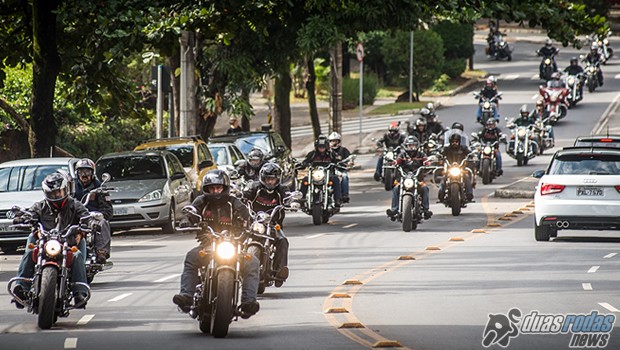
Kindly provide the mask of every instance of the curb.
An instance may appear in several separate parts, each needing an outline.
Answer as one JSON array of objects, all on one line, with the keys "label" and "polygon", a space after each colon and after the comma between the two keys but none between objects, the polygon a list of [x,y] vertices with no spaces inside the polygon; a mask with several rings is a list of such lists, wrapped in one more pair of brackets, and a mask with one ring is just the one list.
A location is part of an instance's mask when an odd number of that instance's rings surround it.
[{"label": "curb", "polygon": [[536,186],[538,185],[538,179],[533,178],[528,176],[516,181],[501,188],[495,190],[494,197],[499,198],[534,198],[536,190]]}]

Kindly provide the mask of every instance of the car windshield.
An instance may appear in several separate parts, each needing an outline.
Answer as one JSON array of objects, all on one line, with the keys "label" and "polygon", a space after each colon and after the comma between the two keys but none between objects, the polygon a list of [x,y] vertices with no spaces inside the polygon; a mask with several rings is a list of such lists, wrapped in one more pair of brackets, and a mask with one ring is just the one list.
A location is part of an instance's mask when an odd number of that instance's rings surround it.
[{"label": "car windshield", "polygon": [[131,156],[107,158],[99,160],[97,164],[97,172],[99,176],[104,173],[109,173],[112,177],[111,181],[135,180],[148,179],[162,179],[166,178],[163,161],[162,157],[155,155],[134,155]]},{"label": "car windshield", "polygon": [[166,146],[162,146],[152,147],[146,148],[152,150],[167,150],[174,154],[179,160],[184,168],[191,168],[193,165],[193,159],[194,161],[193,153],[194,149],[193,145],[170,145]]},{"label": "car windshield", "polygon": [[614,141],[616,142],[607,142],[595,141],[579,140],[575,142],[574,146],[577,147],[594,147],[613,148],[620,148],[620,142]]},{"label": "car windshield", "polygon": [[68,172],[68,165],[31,165],[27,166],[17,166],[4,168],[0,169],[0,192],[11,192],[28,191],[41,190],[43,181],[46,176],[54,172],[61,170]]},{"label": "car windshield", "polygon": [[271,151],[269,143],[269,139],[268,135],[264,134],[258,134],[256,135],[250,135],[238,138],[235,143],[242,153],[246,155],[254,148],[258,148],[266,154],[271,154]]},{"label": "car windshield", "polygon": [[620,155],[600,154],[572,154],[568,155],[561,155],[554,159],[549,170],[549,175],[620,175]]},{"label": "car windshield", "polygon": [[226,165],[231,164],[225,147],[221,146],[208,146],[214,158],[217,165]]}]

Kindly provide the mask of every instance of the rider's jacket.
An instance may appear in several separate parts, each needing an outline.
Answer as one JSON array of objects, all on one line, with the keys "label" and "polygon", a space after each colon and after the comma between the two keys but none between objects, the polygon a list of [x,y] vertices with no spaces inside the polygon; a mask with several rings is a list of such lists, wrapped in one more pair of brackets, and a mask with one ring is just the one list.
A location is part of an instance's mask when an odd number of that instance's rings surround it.
[{"label": "rider's jacket", "polygon": [[580,73],[583,73],[584,69],[579,65],[570,65],[564,69],[564,73],[565,72],[569,75],[576,75]]},{"label": "rider's jacket", "polygon": [[[244,192],[244,198],[249,199],[253,211],[258,212],[260,211],[267,212],[271,210],[278,205],[282,204],[288,190],[288,187],[280,184],[275,189],[271,190],[267,189],[264,185],[259,182],[255,182],[248,190]],[[285,214],[284,210],[280,210],[274,220],[278,224],[282,225],[282,221],[284,220]]]},{"label": "rider's jacket", "polygon": [[427,130],[431,133],[433,133],[438,135],[443,132],[443,127],[441,123],[442,122],[428,122],[427,126]]},{"label": "rider's jacket", "polygon": [[[86,208],[90,211],[94,211],[101,212],[106,220],[111,220],[113,213],[113,209],[109,193],[94,193],[95,198],[88,201]],[[101,182],[95,178],[87,187],[83,187],[83,186],[79,180],[75,182],[75,192],[74,196],[78,201],[82,201],[84,197],[97,188],[101,187]]]},{"label": "rider's jacket", "polygon": [[330,149],[336,154],[336,157],[337,161],[341,161],[345,159],[350,156],[351,153],[346,147],[340,146],[339,147]]},{"label": "rider's jacket", "polygon": [[[423,166],[425,161],[426,161],[427,157],[425,153],[419,150],[414,153],[410,153],[402,149],[397,156],[396,163],[406,172],[415,172],[419,167]],[[419,180],[423,180],[425,174],[421,173]]]},{"label": "rider's jacket", "polygon": [[[239,199],[228,194],[221,194],[219,199],[214,198],[212,194],[202,194],[195,199],[192,204],[202,216],[203,218],[214,231],[219,232],[226,230],[236,233],[240,233],[250,217],[248,209]],[[189,221],[194,221],[194,217],[189,217]]]},{"label": "rider's jacket", "polygon": [[559,51],[557,48],[553,47],[550,47],[544,46],[538,50],[540,55],[544,57],[550,57],[554,55]]},{"label": "rider's jacket", "polygon": [[480,92],[480,96],[483,97],[490,99],[491,99],[497,95],[498,93],[497,89],[490,87],[485,86]]},{"label": "rider's jacket", "polygon": [[[34,218],[37,218],[47,232],[48,231],[56,227],[58,223],[61,230],[63,230],[69,226],[79,224],[80,218],[87,216],[90,214],[87,208],[80,202],[69,196],[68,195],[60,210],[53,208],[44,200],[37,202],[26,211],[32,213]],[[13,220],[16,223],[21,222],[19,217]]]},{"label": "rider's jacket", "polygon": [[591,64],[595,64],[600,61],[601,61],[601,55],[597,53],[593,53],[591,52],[585,57],[585,61],[590,63]]},{"label": "rider's jacket", "polygon": [[415,129],[410,135],[414,136],[418,139],[420,143],[423,143],[427,141],[430,136],[430,132],[426,130],[422,132],[418,131],[420,130]]},{"label": "rider's jacket", "polygon": [[328,149],[324,152],[319,152],[315,150],[308,153],[302,163],[303,166],[306,167],[310,165],[317,166],[326,166],[332,163],[337,162],[337,155],[332,150]]},{"label": "rider's jacket", "polygon": [[390,147],[394,148],[398,147],[405,141],[406,137],[404,134],[398,134],[397,137],[391,137],[389,133],[385,133],[382,138],[377,141],[377,145],[384,145],[389,148]]},{"label": "rider's jacket", "polygon": [[[492,128],[494,129],[485,128],[481,131],[478,134],[479,139],[483,142],[493,142],[498,141],[501,135],[501,129],[498,127]],[[499,148],[499,145],[496,145],[496,148]]]},{"label": "rider's jacket", "polygon": [[258,181],[259,179],[259,172],[262,167],[267,161],[263,160],[259,166],[255,168],[250,165],[248,161],[246,164],[240,167],[239,167],[238,171],[239,175],[243,177],[245,181]]},{"label": "rider's jacket", "polygon": [[442,154],[447,160],[450,164],[454,163],[455,162],[460,164],[461,161],[466,158],[470,151],[468,147],[464,145],[460,145],[459,147],[455,149],[450,146],[444,147]]}]

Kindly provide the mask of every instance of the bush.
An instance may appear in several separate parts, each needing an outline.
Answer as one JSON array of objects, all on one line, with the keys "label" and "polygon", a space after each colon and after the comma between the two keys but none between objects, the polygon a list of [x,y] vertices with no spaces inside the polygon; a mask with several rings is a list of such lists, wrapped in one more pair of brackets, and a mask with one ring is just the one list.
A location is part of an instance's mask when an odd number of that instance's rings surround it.
[{"label": "bush", "polygon": [[443,74],[433,82],[433,85],[429,90],[433,92],[440,92],[447,91],[449,87],[448,88],[448,83],[450,79],[450,78],[447,74]]},{"label": "bush", "polygon": [[456,78],[460,76],[464,72],[466,68],[466,60],[463,58],[457,58],[453,59],[446,59],[444,63],[443,70],[445,74],[452,78]]},{"label": "bush", "polygon": [[444,52],[444,57],[447,59],[464,58],[468,58],[472,56],[474,52],[473,39],[473,25],[466,23],[458,23],[447,21],[443,21],[432,27],[432,30],[441,36],[443,42]]},{"label": "bush", "polygon": [[[343,94],[343,109],[350,109],[359,106],[359,79],[343,78],[342,88]],[[363,94],[362,101],[363,105],[372,105],[377,95],[379,88],[379,84],[377,76],[374,74],[364,74],[363,79]]]}]

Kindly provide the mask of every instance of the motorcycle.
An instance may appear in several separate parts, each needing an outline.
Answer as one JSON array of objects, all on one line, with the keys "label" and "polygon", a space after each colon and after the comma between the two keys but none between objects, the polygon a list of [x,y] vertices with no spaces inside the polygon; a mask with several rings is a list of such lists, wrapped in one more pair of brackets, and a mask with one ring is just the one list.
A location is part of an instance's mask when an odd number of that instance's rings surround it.
[{"label": "motorcycle", "polygon": [[[96,252],[95,237],[101,234],[101,225],[96,225],[90,228],[92,229],[85,236],[87,252],[85,260],[86,265],[87,281],[90,284],[93,280],[96,274],[102,271],[107,271],[113,267],[113,261],[108,261],[104,264],[97,263],[96,259],[97,255]],[[110,192],[117,192],[117,190],[106,186],[106,183],[110,181],[111,176],[105,172],[102,176],[102,186],[91,191],[82,198],[81,201],[86,207],[95,194],[106,194]],[[93,196],[89,195],[93,193]]]},{"label": "motorcycle", "polygon": [[496,162],[498,149],[499,140],[494,142],[488,141],[483,144],[476,133],[472,133],[472,141],[476,141],[471,146],[478,151],[478,159],[480,159],[478,169],[478,173],[481,177],[484,184],[490,184],[497,176]]},{"label": "motorcycle", "polygon": [[239,308],[241,281],[241,265],[243,260],[252,257],[243,250],[246,234],[236,236],[227,230],[218,233],[211,228],[193,206],[186,206],[181,210],[185,215],[194,217],[200,220],[197,225],[190,227],[178,227],[176,231],[187,232],[196,232],[196,238],[204,248],[200,252],[202,264],[198,270],[200,282],[195,291],[189,313],[190,317],[198,320],[200,329],[203,333],[210,334],[217,338],[224,338],[228,333],[230,324],[242,314]]},{"label": "motorcycle", "polygon": [[416,172],[406,172],[400,167],[397,168],[400,176],[399,201],[398,214],[395,219],[402,223],[402,228],[404,232],[409,232],[412,230],[416,230],[418,225],[423,222],[424,218],[422,207],[422,195],[421,188],[424,184],[418,180],[422,172],[430,169],[434,169],[437,167],[428,167],[425,166],[417,168]]},{"label": "motorcycle", "polygon": [[578,102],[582,100],[583,96],[582,95],[582,87],[584,80],[583,75],[580,73],[576,75],[568,75],[564,77],[564,85],[569,91],[566,97],[568,104],[568,108],[574,107]]},{"label": "motorcycle", "polygon": [[279,205],[266,212],[251,213],[253,221],[250,227],[250,234],[246,244],[248,254],[253,254],[260,260],[260,278],[258,290],[258,295],[263,294],[267,286],[272,286],[277,279],[275,275],[276,272],[273,267],[273,263],[275,251],[274,241],[276,236],[281,229],[280,225],[276,224],[273,219],[277,217],[280,211],[285,210],[297,211],[300,207],[297,201],[303,197],[300,191],[290,192],[287,197],[283,199],[283,205]]},{"label": "motorcycle", "polygon": [[564,118],[567,114],[568,108],[567,96],[570,94],[570,90],[564,87],[550,87],[541,85],[539,88],[539,95],[543,98],[545,105],[546,110],[549,111],[551,117],[550,121],[553,125],[560,119]]},{"label": "motorcycle", "polygon": [[611,34],[611,31],[608,30],[605,34],[605,36],[601,38],[596,34],[592,34],[589,38],[589,44],[592,42],[596,42],[598,45],[599,54],[601,55],[602,59],[602,64],[606,64],[609,59],[613,56],[614,52],[610,45],[608,38]]},{"label": "motorcycle", "polygon": [[544,119],[538,118],[533,126],[533,130],[534,140],[538,146],[538,154],[541,155],[543,154],[544,150],[549,149],[554,147],[554,140],[550,137],[549,132],[547,128],[547,125],[552,118],[553,117],[548,117]]},{"label": "motorcycle", "polygon": [[484,126],[486,121],[490,118],[494,118],[499,121],[499,114],[497,104],[497,102],[503,93],[501,92],[497,93],[493,98],[488,98],[483,96],[478,92],[473,92],[474,97],[479,100],[479,108],[477,114],[477,122]]},{"label": "motorcycle", "polygon": [[596,88],[600,86],[600,83],[598,75],[600,68],[600,61],[593,63],[586,61],[586,65],[584,70],[586,78],[586,85],[590,93],[594,92]]},{"label": "motorcycle", "polygon": [[334,204],[332,183],[330,179],[336,168],[344,169],[344,166],[331,163],[327,166],[310,166],[308,173],[308,188],[304,210],[305,213],[312,216],[314,225],[320,225],[328,222],[329,218],[339,211]]},{"label": "motorcycle", "polygon": [[[34,244],[30,244],[29,248],[33,250],[32,259],[36,262],[35,271],[33,278],[17,277],[12,278],[7,285],[8,291],[18,303],[27,307],[28,312],[38,315],[37,326],[42,329],[50,329],[60,317],[68,317],[70,310],[74,309],[74,296],[71,289],[71,285],[80,284],[87,290],[86,302],[90,299],[91,293],[88,284],[80,282],[72,282],[70,278],[73,261],[73,255],[79,251],[77,247],[69,243],[69,239],[75,239],[76,234],[83,233],[89,233],[88,223],[93,219],[100,221],[104,216],[100,213],[92,213],[88,216],[80,218],[79,224],[62,229],[57,227],[48,231],[44,229],[43,225],[30,212],[18,206],[14,206],[11,210],[15,213],[16,217],[22,217],[23,224],[12,225],[17,228],[29,229],[39,235],[38,241]],[[26,292],[27,299],[23,300],[14,294],[14,284],[19,281],[32,284],[30,290]]]},{"label": "motorcycle", "polygon": [[383,158],[382,175],[385,191],[391,191],[394,186],[395,168],[395,161],[398,151],[392,147],[388,147],[383,149]]},{"label": "motorcycle", "polygon": [[512,158],[517,160],[517,166],[527,165],[530,159],[536,157],[538,145],[533,139],[532,132],[534,125],[524,126],[518,126],[513,123],[510,123],[506,125],[511,131],[511,135],[510,142],[507,146],[506,153]]},{"label": "motorcycle", "polygon": [[505,59],[508,61],[512,61],[512,50],[504,39],[503,34],[495,35],[494,40],[492,44],[493,46],[490,51],[495,60]]},{"label": "motorcycle", "polygon": [[464,173],[469,173],[473,181],[475,175],[470,168],[466,166],[467,161],[477,161],[476,156],[476,151],[472,151],[459,163],[454,162],[451,165],[448,160],[444,160],[443,168],[439,168],[435,171],[443,170],[444,184],[443,202],[446,207],[450,207],[453,216],[457,216],[461,214],[461,209],[467,207],[467,202],[465,190],[465,184]]},{"label": "motorcycle", "polygon": [[557,53],[550,56],[544,56],[541,54],[539,50],[537,50],[536,53],[539,56],[543,56],[542,63],[542,74],[538,77],[542,80],[547,81],[551,79],[551,75],[555,72],[557,71],[557,66],[555,62],[555,56]]}]

